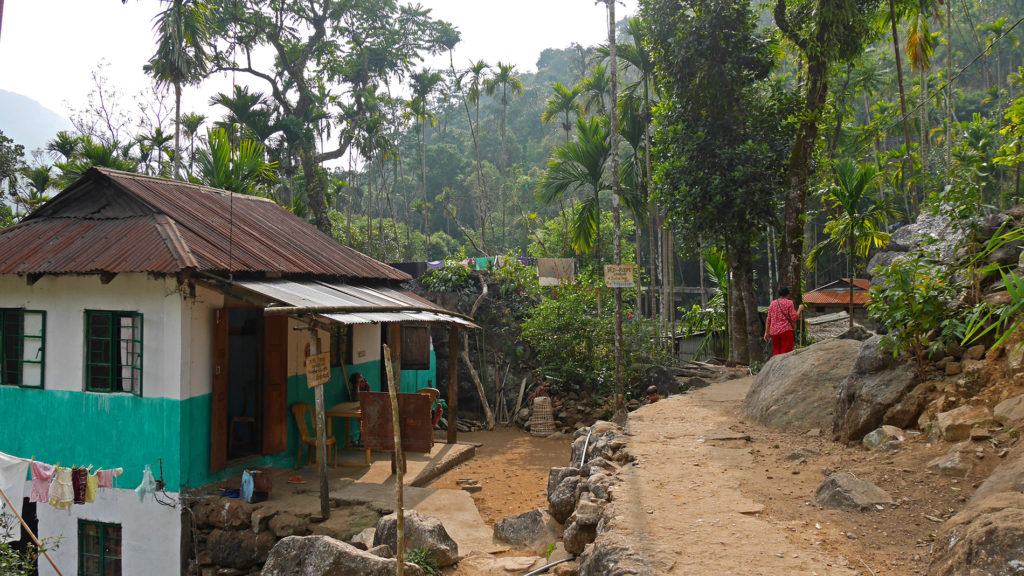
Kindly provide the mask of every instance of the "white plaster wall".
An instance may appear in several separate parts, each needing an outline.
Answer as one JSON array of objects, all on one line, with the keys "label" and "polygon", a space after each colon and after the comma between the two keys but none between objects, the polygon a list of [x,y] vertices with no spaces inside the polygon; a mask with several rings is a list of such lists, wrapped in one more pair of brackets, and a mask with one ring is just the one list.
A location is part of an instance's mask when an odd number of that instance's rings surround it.
[{"label": "white plaster wall", "polygon": [[30,287],[24,278],[7,275],[0,276],[0,307],[18,307],[46,311],[45,370],[44,388],[49,390],[84,391],[85,309],[139,312],[143,314],[143,396],[181,399],[181,368],[182,300],[175,277],[154,278],[144,274],[119,274],[108,284],[102,284],[98,275],[68,276],[44,276]]},{"label": "white plaster wall", "polygon": [[[150,495],[142,503],[132,489],[98,489],[96,502],[73,506],[66,510],[58,510],[42,503],[36,505],[41,538],[62,538],[58,548],[49,553],[64,575],[78,574],[78,519],[109,523],[120,523],[122,530],[122,575],[175,576],[181,574],[180,546],[176,543],[181,542],[181,523],[180,510],[158,504]],[[56,572],[43,557],[39,558],[39,572],[41,576],[56,576]],[[179,494],[171,493],[176,501]]]},{"label": "white plaster wall", "polygon": [[381,324],[358,324],[353,326],[353,364],[360,364],[368,362],[380,360],[382,354],[381,339]]},{"label": "white plaster wall", "polygon": [[[288,328],[288,376],[306,375],[305,362],[307,351],[307,347],[310,341],[308,325],[289,317]],[[330,335],[327,331],[317,329],[321,348],[317,353],[325,353],[330,351]]]},{"label": "white plaster wall", "polygon": [[182,372],[186,377],[182,384],[183,398],[190,398],[212,393],[212,357],[214,326],[214,314],[225,305],[224,295],[199,283],[195,289],[195,298],[186,298],[182,313],[183,326],[181,347],[182,351]]}]

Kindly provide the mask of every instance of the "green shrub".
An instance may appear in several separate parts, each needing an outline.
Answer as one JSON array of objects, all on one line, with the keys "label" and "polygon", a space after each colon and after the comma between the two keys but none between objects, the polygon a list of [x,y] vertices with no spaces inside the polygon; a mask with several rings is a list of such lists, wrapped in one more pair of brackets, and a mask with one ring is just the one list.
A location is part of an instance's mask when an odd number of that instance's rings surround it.
[{"label": "green shrub", "polygon": [[441,576],[443,573],[440,568],[437,561],[432,556],[430,550],[424,547],[419,547],[408,551],[406,555],[405,561],[411,563],[415,564],[421,568],[426,576]]},{"label": "green shrub", "polygon": [[882,284],[871,287],[868,309],[871,316],[891,331],[886,337],[887,343],[893,344],[894,353],[908,352],[919,358],[937,340],[928,336],[940,333],[946,326],[952,331],[960,331],[960,326],[952,326],[947,320],[953,316],[953,303],[958,291],[945,267],[930,262],[927,255],[917,252],[888,266],[876,269],[874,274],[883,276]]},{"label": "green shrub", "polygon": [[466,258],[464,249],[445,259],[440,268],[430,270],[423,276],[422,282],[430,292],[449,292],[472,293],[477,292],[477,287],[472,278],[470,269],[462,263]]},{"label": "green shrub", "polygon": [[[555,287],[550,297],[546,298],[528,312],[522,327],[522,337],[535,351],[543,373],[560,381],[560,386],[579,388],[600,395],[612,391],[615,376],[613,291],[603,286],[599,278],[587,270],[573,282]],[[623,348],[624,374],[628,391],[649,365],[663,363],[669,360],[658,344],[656,321],[636,318],[630,303],[635,299],[635,292],[623,291]],[[602,300],[600,313],[597,308],[599,294]]]}]

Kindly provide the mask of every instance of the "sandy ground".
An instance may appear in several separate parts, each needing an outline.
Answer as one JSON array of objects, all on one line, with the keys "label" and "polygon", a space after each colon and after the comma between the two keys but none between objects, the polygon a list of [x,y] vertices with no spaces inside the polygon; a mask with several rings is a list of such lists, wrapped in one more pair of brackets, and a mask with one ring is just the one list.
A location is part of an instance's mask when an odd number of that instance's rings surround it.
[{"label": "sandy ground", "polygon": [[[738,408],[753,378],[745,378],[717,384],[644,407],[629,416],[630,451],[637,456],[637,466],[626,468],[617,496],[614,529],[630,540],[658,575],[902,575],[925,573],[940,522],[957,512],[995,465],[1002,445],[991,442],[975,443],[977,463],[966,478],[949,478],[926,471],[928,461],[949,451],[951,444],[929,442],[920,435],[908,435],[903,448],[893,455],[872,453],[858,447],[845,447],[828,440],[828,431],[816,436],[803,431],[777,432],[744,421]],[[458,478],[477,479],[484,489],[472,496],[488,525],[506,516],[545,506],[547,473],[551,466],[565,466],[569,456],[569,439],[537,439],[519,431],[507,430],[466,435],[459,439],[482,442],[476,458],[438,479],[431,487],[455,488]],[[824,510],[814,504],[813,494],[828,473],[848,471],[887,490],[896,503],[870,512]],[[800,448],[816,451],[802,460],[787,459]]]}]

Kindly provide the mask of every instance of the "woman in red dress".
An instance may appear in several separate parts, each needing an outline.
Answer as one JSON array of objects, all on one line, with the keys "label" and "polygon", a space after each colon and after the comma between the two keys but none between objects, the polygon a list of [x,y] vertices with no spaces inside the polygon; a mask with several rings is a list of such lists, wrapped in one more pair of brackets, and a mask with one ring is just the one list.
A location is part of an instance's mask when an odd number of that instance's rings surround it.
[{"label": "woman in red dress", "polygon": [[783,285],[779,290],[777,299],[771,302],[768,309],[765,333],[764,337],[765,341],[772,340],[773,355],[785,354],[792,351],[794,346],[794,323],[798,321],[803,309],[803,305],[795,309],[792,301],[787,297],[790,293],[789,287]]}]

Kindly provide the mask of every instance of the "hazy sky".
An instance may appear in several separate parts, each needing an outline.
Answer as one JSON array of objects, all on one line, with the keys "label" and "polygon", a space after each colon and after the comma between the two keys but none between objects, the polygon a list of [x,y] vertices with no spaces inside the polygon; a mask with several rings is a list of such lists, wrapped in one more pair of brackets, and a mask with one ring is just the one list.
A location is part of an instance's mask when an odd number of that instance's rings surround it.
[{"label": "hazy sky", "polygon": [[[105,75],[129,97],[145,88],[150,81],[141,70],[154,48],[152,21],[162,4],[156,0],[129,0],[124,6],[119,0],[5,0],[0,47],[0,88],[33,98],[58,113],[67,115],[69,106],[81,109],[92,86],[91,74],[102,59],[108,64]],[[522,72],[533,70],[540,51],[549,47],[562,48],[573,42],[590,45],[602,42],[606,36],[604,3],[598,4],[593,0],[419,0],[420,4],[433,10],[433,17],[451,22],[462,34],[462,40],[455,52],[456,67],[463,67],[471,60],[514,62]],[[183,110],[202,109],[211,93],[230,90],[231,78],[223,77],[207,82],[200,94],[195,88],[185,90]],[[615,12],[618,19],[636,12],[638,0],[620,0]],[[432,65],[447,67],[447,57]],[[255,81],[252,86],[266,90]],[[236,81],[244,83],[240,74]]]}]

